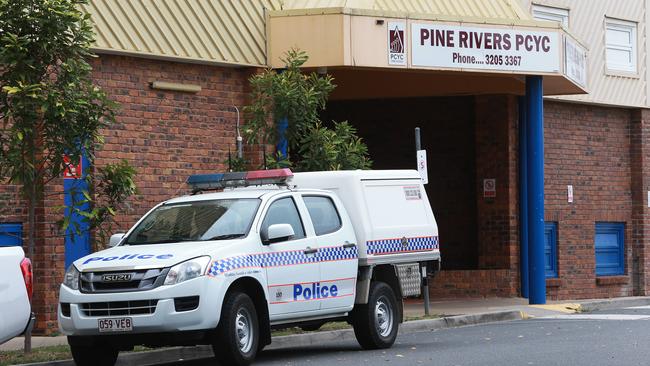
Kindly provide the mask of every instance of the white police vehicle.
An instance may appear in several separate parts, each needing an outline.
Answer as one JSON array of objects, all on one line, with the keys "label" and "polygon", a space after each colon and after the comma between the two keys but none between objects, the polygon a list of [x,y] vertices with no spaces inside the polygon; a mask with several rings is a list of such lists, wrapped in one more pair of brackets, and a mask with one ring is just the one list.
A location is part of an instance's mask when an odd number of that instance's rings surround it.
[{"label": "white police vehicle", "polygon": [[191,176],[188,181],[196,193],[218,188],[224,191],[171,199],[156,206],[124,234],[116,234],[111,239],[112,248],[78,259],[67,271],[60,291],[58,317],[61,330],[67,336],[75,362],[79,365],[114,365],[119,351],[132,349],[134,345],[158,346],[211,344],[216,358],[224,365],[252,363],[257,352],[270,343],[272,329],[299,326],[305,329],[316,329],[329,320],[345,320],[351,323],[361,346],[368,349],[387,348],[394,343],[402,316],[402,297],[420,294],[421,270],[437,271],[440,262],[437,225],[418,173],[410,170],[293,173],[287,169]]}]

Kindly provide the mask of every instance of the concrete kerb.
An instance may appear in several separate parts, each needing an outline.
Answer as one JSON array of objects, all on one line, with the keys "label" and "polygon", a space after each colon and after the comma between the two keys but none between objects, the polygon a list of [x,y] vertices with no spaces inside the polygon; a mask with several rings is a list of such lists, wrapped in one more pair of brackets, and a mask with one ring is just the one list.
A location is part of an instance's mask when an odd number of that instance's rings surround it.
[{"label": "concrete kerb", "polygon": [[[400,327],[400,333],[422,332],[440,329],[482,324],[486,323],[518,320],[525,319],[525,314],[519,310],[497,312],[446,317],[405,322]],[[213,356],[211,346],[197,346],[195,347],[178,347],[142,352],[124,353],[119,356],[116,366],[151,365],[176,361],[208,358]],[[264,349],[269,350],[291,347],[300,347],[318,345],[329,342],[355,339],[353,329],[346,329],[342,330],[328,331],[274,337],[272,344]],[[74,366],[74,362],[70,360],[56,361],[25,364],[17,366]]]},{"label": "concrete kerb", "polygon": [[580,311],[587,312],[628,307],[643,306],[650,305],[650,297],[629,297],[625,298],[615,298],[600,300],[595,300],[585,301],[581,302]]}]

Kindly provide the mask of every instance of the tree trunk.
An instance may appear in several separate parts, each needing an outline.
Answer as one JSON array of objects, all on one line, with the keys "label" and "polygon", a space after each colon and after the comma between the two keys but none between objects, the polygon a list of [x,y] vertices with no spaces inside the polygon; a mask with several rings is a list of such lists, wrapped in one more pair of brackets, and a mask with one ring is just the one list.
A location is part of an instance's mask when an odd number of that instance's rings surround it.
[{"label": "tree trunk", "polygon": [[[35,215],[37,200],[37,187],[34,181],[29,189],[28,226],[29,224],[28,237],[28,255],[32,263],[32,269],[34,269],[36,263],[34,255],[35,255],[36,213]],[[31,329],[29,329],[24,338],[24,353],[27,354],[31,353],[32,349],[31,334]],[[33,302],[33,296],[32,298],[32,304]]]}]

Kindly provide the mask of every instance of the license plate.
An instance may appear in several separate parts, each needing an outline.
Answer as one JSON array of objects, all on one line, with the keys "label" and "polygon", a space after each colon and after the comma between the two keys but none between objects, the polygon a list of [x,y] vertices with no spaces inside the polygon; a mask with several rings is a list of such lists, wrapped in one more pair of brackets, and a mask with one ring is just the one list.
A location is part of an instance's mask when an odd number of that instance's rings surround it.
[{"label": "license plate", "polygon": [[128,317],[123,318],[112,318],[98,319],[98,328],[99,332],[128,332],[133,330],[132,318]]}]

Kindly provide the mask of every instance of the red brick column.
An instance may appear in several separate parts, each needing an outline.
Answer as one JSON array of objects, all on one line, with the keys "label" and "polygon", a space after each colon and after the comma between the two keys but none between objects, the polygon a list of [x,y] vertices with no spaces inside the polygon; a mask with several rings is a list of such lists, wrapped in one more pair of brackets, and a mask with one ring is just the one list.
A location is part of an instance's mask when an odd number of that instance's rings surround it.
[{"label": "red brick column", "polygon": [[631,188],[632,196],[632,232],[630,240],[633,258],[631,271],[634,289],[634,295],[643,296],[650,294],[650,208],[648,208],[648,192],[650,188],[650,110],[646,109],[632,111],[630,131]]},{"label": "red brick column", "polygon": [[[516,270],[518,265],[517,168],[518,155],[517,150],[517,102],[515,96],[476,96],[476,168],[479,269],[509,269]],[[486,198],[483,194],[483,179],[496,178],[496,198]]]}]

